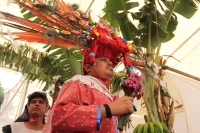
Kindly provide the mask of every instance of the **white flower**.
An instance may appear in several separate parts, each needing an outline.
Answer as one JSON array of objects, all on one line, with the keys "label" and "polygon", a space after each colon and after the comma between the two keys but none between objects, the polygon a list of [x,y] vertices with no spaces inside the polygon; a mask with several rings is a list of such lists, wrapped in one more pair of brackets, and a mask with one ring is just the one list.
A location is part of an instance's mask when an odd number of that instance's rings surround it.
[{"label": "white flower", "polygon": [[167,88],[166,84],[167,83],[161,80],[160,81],[160,85],[165,88]]},{"label": "white flower", "polygon": [[55,84],[52,84],[48,89],[49,92],[50,90],[53,94],[55,90]]},{"label": "white flower", "polygon": [[159,66],[152,61],[148,62],[147,61],[148,66],[152,68],[155,73],[157,74],[161,68],[161,66]]}]

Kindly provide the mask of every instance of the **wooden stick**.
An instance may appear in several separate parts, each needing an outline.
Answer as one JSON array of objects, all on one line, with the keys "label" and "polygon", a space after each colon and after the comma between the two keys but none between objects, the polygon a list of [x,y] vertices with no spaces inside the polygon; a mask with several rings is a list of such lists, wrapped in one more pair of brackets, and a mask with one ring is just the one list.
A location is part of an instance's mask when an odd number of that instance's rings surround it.
[{"label": "wooden stick", "polygon": [[200,78],[197,77],[186,73],[173,68],[167,66],[166,69],[179,74],[193,79],[199,81],[200,81]]},{"label": "wooden stick", "polygon": [[58,81],[56,81],[55,86],[55,90],[53,96],[52,107],[53,105],[54,104],[56,100],[58,95],[59,89],[58,84],[59,86]]},{"label": "wooden stick", "polygon": [[179,105],[174,107],[174,109],[177,109],[183,107],[183,104],[181,104]]}]

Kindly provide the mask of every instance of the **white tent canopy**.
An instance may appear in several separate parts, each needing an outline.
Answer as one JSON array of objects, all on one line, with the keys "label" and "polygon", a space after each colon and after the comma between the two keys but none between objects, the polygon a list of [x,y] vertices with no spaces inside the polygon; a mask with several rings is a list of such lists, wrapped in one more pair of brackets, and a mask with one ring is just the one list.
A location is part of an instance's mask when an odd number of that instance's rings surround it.
[{"label": "white tent canopy", "polygon": [[[175,32],[175,36],[172,40],[168,42],[163,44],[161,48],[160,55],[164,55],[164,59],[167,59],[167,66],[174,68],[181,71],[200,78],[200,69],[199,71],[200,65],[200,37],[199,39],[200,33],[200,9],[191,19],[187,19],[182,17],[183,16],[178,15],[178,20],[179,24]],[[195,87],[193,84],[194,81],[196,85],[200,83],[189,79],[185,79],[185,77],[168,72],[165,77],[165,81],[166,81],[168,85],[169,91],[172,96],[176,100],[181,104],[183,103],[185,108],[191,109],[189,110],[186,109],[177,113],[176,114],[175,124],[174,127],[176,132],[187,133],[195,133],[200,132],[199,128],[191,125],[195,122],[192,122],[193,119],[198,124],[200,121],[192,118],[195,118],[195,114],[194,110],[199,113],[199,106],[193,107],[192,106],[191,102],[197,103],[198,98],[194,100],[194,96],[192,93],[193,90],[189,88],[198,89],[200,85]],[[104,6],[106,0],[72,0],[63,0],[67,3],[75,3],[80,5],[80,9],[84,11],[91,10],[91,14],[94,21],[98,21],[99,17],[97,16],[101,16],[104,14],[101,10]],[[6,6],[7,0],[0,0],[1,9],[0,10],[11,13],[16,15],[21,16],[18,6],[13,4]],[[30,44],[33,48],[41,49],[41,44]],[[179,125],[178,127],[178,122],[182,122],[182,124],[186,126],[184,131],[180,129],[184,128]],[[188,96],[183,98],[181,95],[185,95],[184,92],[188,92]],[[3,27],[3,31],[7,31],[8,27]],[[138,112],[138,114],[142,114],[146,111],[140,110],[144,112]],[[192,100],[186,101],[188,97]],[[192,111],[191,116],[187,114]],[[0,123],[0,126],[3,126],[5,124]],[[200,118],[200,116],[196,115],[196,118]],[[187,104],[191,104],[191,106],[186,106]],[[199,92],[194,95],[198,96]],[[4,41],[0,39],[0,43]],[[173,56],[174,58],[169,57]],[[187,86],[187,88],[183,87]],[[12,116],[12,120],[14,119]],[[173,59],[176,58],[177,60]]]},{"label": "white tent canopy", "polygon": [[[182,117],[185,117],[187,126],[188,133],[199,133],[200,131],[200,129],[198,123],[200,122],[199,117],[200,119],[200,113],[199,115],[200,109],[200,105],[198,104],[200,101],[200,81],[197,81],[174,73],[168,72],[165,76],[164,78],[166,78],[163,80],[167,81],[168,89],[169,87],[169,92],[173,92],[171,94],[173,98],[179,102],[179,104],[183,104],[184,106],[185,114],[182,114]],[[182,122],[180,121],[179,125],[175,125],[177,126],[181,126]],[[179,121],[176,117],[175,115],[175,120],[176,118],[178,122]],[[186,128],[187,127],[183,128],[186,129]],[[181,129],[182,128],[178,129],[181,130]],[[184,110],[179,110],[182,111]],[[183,133],[182,131],[181,133]]]}]

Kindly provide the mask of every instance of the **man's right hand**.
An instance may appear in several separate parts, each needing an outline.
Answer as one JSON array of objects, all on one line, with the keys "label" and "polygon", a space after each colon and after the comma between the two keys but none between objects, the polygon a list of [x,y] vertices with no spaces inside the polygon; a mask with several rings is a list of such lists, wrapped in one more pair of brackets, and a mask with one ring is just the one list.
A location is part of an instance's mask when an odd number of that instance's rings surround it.
[{"label": "man's right hand", "polygon": [[[132,114],[134,112],[133,103],[133,99],[132,97],[124,96],[115,101],[108,104],[108,106],[109,106],[111,110],[112,116],[118,116],[129,113]],[[102,119],[107,117],[106,114],[105,108],[106,107],[102,106],[102,115],[101,117]]]}]

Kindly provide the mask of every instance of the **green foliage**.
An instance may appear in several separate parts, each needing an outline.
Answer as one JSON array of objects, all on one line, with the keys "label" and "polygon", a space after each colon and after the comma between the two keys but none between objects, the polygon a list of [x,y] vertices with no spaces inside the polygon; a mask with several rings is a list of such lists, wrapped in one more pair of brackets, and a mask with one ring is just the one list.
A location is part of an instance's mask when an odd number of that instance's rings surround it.
[{"label": "green foliage", "polygon": [[116,72],[110,83],[110,89],[111,93],[115,93],[121,90],[122,89],[121,85],[123,85],[125,81],[128,77],[125,71],[119,71],[121,72]]},{"label": "green foliage", "polygon": [[[135,12],[131,9],[135,9],[140,5],[136,2],[131,2],[128,0],[107,0],[105,8],[103,10],[106,14],[102,17],[111,23],[112,27],[118,28],[121,32],[125,40],[130,41],[136,46],[143,47],[144,55],[148,55],[148,58],[143,57],[145,61],[150,62],[152,61],[157,64],[160,50],[161,44],[169,41],[175,36],[174,33],[178,24],[176,13],[177,13],[188,19],[192,17],[198,9],[196,3],[199,3],[199,0],[157,0],[159,1],[151,0],[145,0],[144,5],[137,11]],[[155,89],[154,82],[155,80],[151,74],[153,70],[146,68],[141,69],[137,68],[142,72],[143,78],[142,86],[144,89],[144,98],[149,99],[145,104],[146,108],[150,108],[151,112],[147,111],[151,114],[147,114],[150,116],[152,115],[154,120],[159,120],[158,113],[156,109],[156,103],[154,97],[155,97],[154,93]],[[120,86],[121,82],[120,78],[115,77],[111,83],[113,88],[113,90],[117,90]],[[168,97],[171,97],[166,88],[160,86],[160,93]]]},{"label": "green foliage", "polygon": [[[0,45],[0,64],[6,66],[12,67],[22,72],[22,74],[27,74],[27,78],[32,81],[38,79],[40,82],[45,83],[45,88],[44,86],[43,90],[46,91],[50,85],[55,83],[56,82],[58,82],[58,85],[62,85],[64,82],[66,80],[77,74],[81,74],[81,62],[82,64],[81,52],[80,50],[70,49],[59,47],[46,45],[44,48],[46,48],[46,52],[44,53],[38,51],[31,48],[26,45],[21,45],[18,51],[14,51],[13,47],[11,43],[12,42],[7,42],[3,45]],[[29,8],[24,8],[20,6],[22,15],[25,19],[40,23],[47,25],[50,25],[40,18],[36,17],[33,12],[29,11]],[[55,10],[54,6],[56,6],[54,1],[45,0],[45,2],[52,6],[37,4],[38,9],[49,14],[51,14],[55,12]],[[52,79],[56,76],[60,76],[59,81],[55,81]],[[19,2],[23,2],[20,4],[24,4],[24,0],[19,0]],[[34,4],[37,0],[31,0]]]},{"label": "green foliage", "polygon": [[56,60],[53,61],[54,68],[60,70],[57,73],[57,75],[60,75],[63,80],[64,81],[68,79],[77,74],[81,74],[81,63],[82,59],[81,55],[81,51],[79,50],[64,48],[54,46],[50,46],[47,48],[47,52],[54,51],[48,56],[55,57]]},{"label": "green foliage", "polygon": [[[81,63],[76,59],[80,59],[80,51],[76,51],[72,49],[59,48],[59,47],[56,48],[53,53],[49,54],[40,52],[27,46],[28,45],[20,45],[18,52],[14,51],[12,43],[9,41],[4,43],[4,45],[0,45],[0,64],[4,66],[8,66],[16,69],[22,72],[22,74],[27,74],[27,78],[32,81],[35,81],[37,78],[40,82],[45,83],[44,91],[52,84],[56,82],[53,79],[54,76],[56,76],[60,75],[62,77],[58,80],[60,85],[64,83],[64,81],[70,78],[74,75],[77,74],[81,74]],[[50,46],[48,50],[50,51],[49,49],[54,49],[52,48],[54,47]]]},{"label": "green foliage", "polygon": [[[110,0],[106,1],[106,6],[103,10],[106,14],[102,18],[108,20],[111,24],[113,26],[116,28],[120,28],[121,32],[122,32],[123,36],[126,40],[132,40],[133,38],[132,34],[133,35],[136,29],[136,27],[128,20],[127,15],[128,11],[133,8],[139,6],[139,3],[137,2],[128,2],[128,0],[123,1],[121,0],[116,1],[114,0]],[[120,11],[120,13],[117,12]],[[114,5],[116,6],[113,6]]]},{"label": "green foliage", "polygon": [[[34,81],[34,80],[38,79],[39,81],[46,82],[46,84],[45,88],[48,88],[53,82],[52,78],[53,74],[50,70],[49,72],[49,66],[52,67],[51,62],[52,61],[51,59],[47,60],[47,58],[51,58],[44,53],[42,53],[29,47],[26,45],[20,45],[19,50],[16,52],[14,51],[12,43],[9,41],[7,42],[5,42],[4,45],[0,45],[0,64],[4,66],[8,66],[12,68],[16,69],[22,72],[22,74],[27,74],[27,78],[30,80]],[[44,65],[44,64],[48,64],[49,65]]]},{"label": "green foliage", "polygon": [[[198,5],[195,3],[199,3],[200,2],[193,0],[195,1],[191,0],[178,0],[175,8],[174,11],[179,14],[183,16],[188,19],[189,19],[195,14],[198,9]],[[174,1],[170,1],[162,0],[164,2],[168,9],[172,9],[174,5]]]},{"label": "green foliage", "polygon": [[[108,20],[111,24],[113,26],[120,29],[124,39],[129,41],[133,41],[134,44],[145,48],[149,48],[153,49],[157,48],[160,44],[161,43],[167,42],[173,38],[175,36],[173,32],[174,32],[178,23],[177,18],[175,14],[175,12],[187,18],[191,18],[195,13],[197,10],[197,6],[194,1],[190,0],[191,1],[185,0],[173,0],[175,1],[159,0],[158,3],[160,4],[155,5],[154,1],[151,0],[145,3],[139,10],[139,12],[130,12],[130,10],[139,6],[140,5],[136,2],[130,2],[127,0],[124,1],[120,0],[119,1],[113,0],[107,0],[105,8],[102,10],[106,13],[105,14],[102,18]],[[132,23],[131,19],[134,22],[139,22],[137,25],[133,23]],[[131,14],[131,18],[126,17],[129,14]],[[111,6],[114,5],[116,6]],[[160,8],[159,10],[157,9]]]}]

